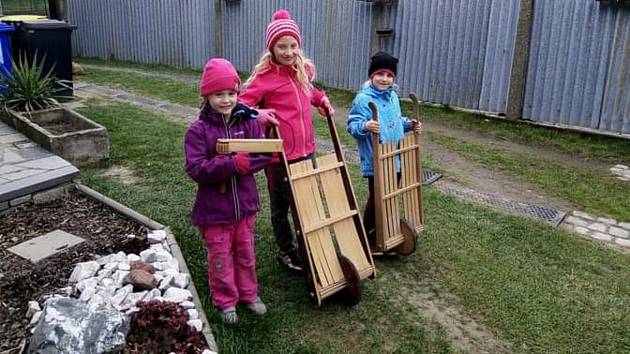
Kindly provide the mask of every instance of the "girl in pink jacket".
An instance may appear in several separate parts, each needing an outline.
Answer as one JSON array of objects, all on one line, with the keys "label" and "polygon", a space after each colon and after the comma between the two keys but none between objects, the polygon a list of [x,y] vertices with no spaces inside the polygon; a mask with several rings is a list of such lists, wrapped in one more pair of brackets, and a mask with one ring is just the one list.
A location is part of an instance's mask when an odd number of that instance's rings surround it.
[{"label": "girl in pink jacket", "polygon": [[[313,87],[311,82],[315,75],[315,68],[311,60],[305,57],[301,49],[301,37],[299,27],[286,10],[279,10],[274,15],[266,30],[266,50],[253,70],[251,75],[245,84],[245,91],[240,97],[240,101],[252,107],[270,110],[278,121],[285,154],[290,163],[313,157],[316,148],[312,119],[311,106],[317,107],[320,114],[324,116],[324,110],[328,108],[329,114],[334,115],[334,109],[324,92]],[[280,163],[273,163],[266,168],[271,207],[271,219],[274,233],[279,250],[279,260],[289,269],[299,271],[303,270],[302,263],[294,245],[294,238],[288,220],[288,212],[291,201],[284,166]]]}]

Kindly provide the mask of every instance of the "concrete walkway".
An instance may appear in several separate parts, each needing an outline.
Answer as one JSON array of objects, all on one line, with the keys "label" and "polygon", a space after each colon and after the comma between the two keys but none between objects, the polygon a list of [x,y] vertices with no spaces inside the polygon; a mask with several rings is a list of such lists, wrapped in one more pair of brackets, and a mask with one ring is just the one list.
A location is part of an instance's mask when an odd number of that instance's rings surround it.
[{"label": "concrete walkway", "polygon": [[[610,221],[603,226],[590,226],[597,229],[584,228],[585,221],[574,221],[581,215],[589,215],[580,211],[562,211],[509,199],[502,196],[478,192],[449,181],[441,180],[434,185],[442,192],[515,214],[532,217],[575,232],[588,238],[625,248],[630,249],[630,227],[628,222],[618,221],[600,217],[589,216],[593,222],[588,224],[601,223],[601,220]],[[91,84],[80,83],[76,86],[78,91],[107,97],[133,104],[145,108],[186,117],[190,121],[196,119],[197,109],[174,104],[131,94],[127,92]],[[198,78],[190,75],[148,72],[136,69],[121,68],[97,65],[84,65],[87,70],[91,68],[149,76],[190,83],[197,83]],[[343,146],[347,162],[357,163],[359,160],[356,148]],[[318,150],[324,152],[335,151],[330,141],[318,139],[317,144]],[[569,218],[564,218],[569,214],[572,214]]]},{"label": "concrete walkway", "polygon": [[69,181],[78,174],[79,170],[67,161],[49,152],[43,148],[1,121],[0,122],[0,212],[14,206],[30,201],[35,193]]}]

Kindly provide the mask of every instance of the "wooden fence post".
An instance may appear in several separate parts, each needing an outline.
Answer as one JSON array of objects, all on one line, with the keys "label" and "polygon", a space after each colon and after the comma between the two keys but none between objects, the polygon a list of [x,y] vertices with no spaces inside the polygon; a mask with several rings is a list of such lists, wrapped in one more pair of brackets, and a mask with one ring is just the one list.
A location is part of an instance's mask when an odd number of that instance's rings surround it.
[{"label": "wooden fence post", "polygon": [[506,118],[515,120],[521,118],[523,111],[528,68],[528,63],[532,31],[534,4],[534,0],[521,0],[514,52],[508,97]]}]

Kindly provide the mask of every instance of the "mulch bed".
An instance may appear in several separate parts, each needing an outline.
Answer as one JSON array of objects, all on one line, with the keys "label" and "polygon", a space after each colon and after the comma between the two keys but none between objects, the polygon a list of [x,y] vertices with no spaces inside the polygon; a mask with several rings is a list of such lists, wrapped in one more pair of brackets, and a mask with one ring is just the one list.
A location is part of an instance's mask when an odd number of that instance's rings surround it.
[{"label": "mulch bed", "polygon": [[[147,232],[146,227],[117,213],[111,209],[76,192],[72,192],[65,197],[43,204],[21,206],[0,217],[0,339],[0,353],[16,353],[23,340],[31,336],[28,328],[29,320],[25,317],[28,301],[33,300],[41,301],[43,296],[69,285],[67,281],[76,263],[93,260],[96,255],[104,255],[120,251],[137,254],[148,247],[144,241],[127,238],[128,233],[143,237]],[[57,229],[59,229],[85,239],[86,241],[34,264],[8,251],[8,248],[30,239],[43,235]]]}]

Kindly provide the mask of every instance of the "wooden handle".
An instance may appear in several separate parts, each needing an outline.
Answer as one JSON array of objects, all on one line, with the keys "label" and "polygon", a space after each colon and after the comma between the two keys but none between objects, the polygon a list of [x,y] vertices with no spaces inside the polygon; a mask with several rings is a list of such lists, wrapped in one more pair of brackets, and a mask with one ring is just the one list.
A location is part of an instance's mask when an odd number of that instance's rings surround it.
[{"label": "wooden handle", "polygon": [[371,101],[368,104],[369,107],[372,112],[372,120],[377,121],[378,123],[379,118],[378,113],[378,109],[375,103]]},{"label": "wooden handle", "polygon": [[420,105],[417,97],[416,94],[412,92],[412,93],[409,94],[409,96],[412,101],[414,113],[414,119],[415,119],[420,122],[421,121],[420,110]]}]

